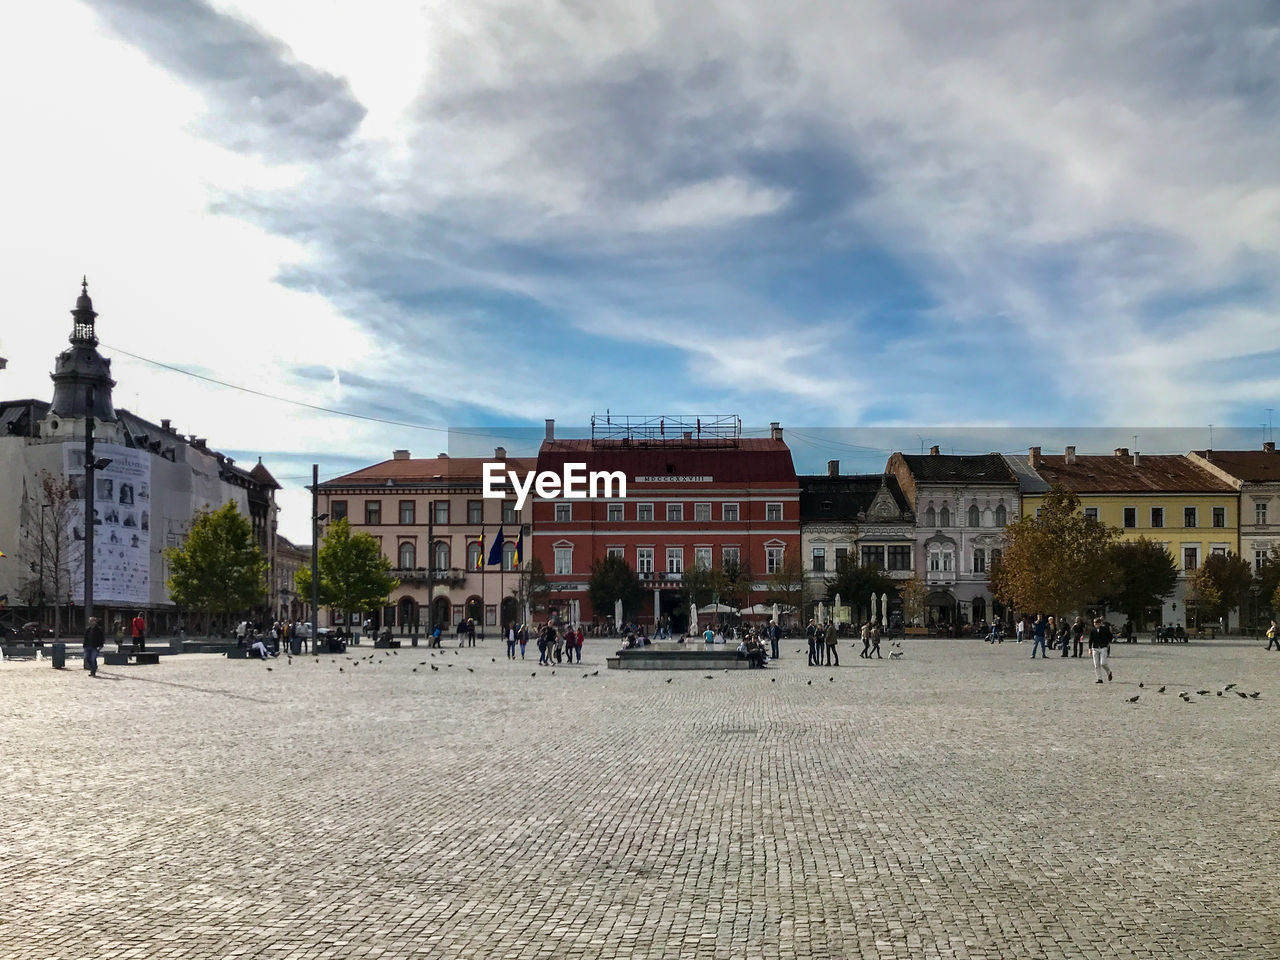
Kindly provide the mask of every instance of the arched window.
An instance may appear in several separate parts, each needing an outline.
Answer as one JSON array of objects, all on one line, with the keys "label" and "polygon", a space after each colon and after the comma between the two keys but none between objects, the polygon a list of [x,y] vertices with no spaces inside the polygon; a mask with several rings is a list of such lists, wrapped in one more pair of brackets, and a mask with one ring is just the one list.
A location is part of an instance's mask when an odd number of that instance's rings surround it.
[{"label": "arched window", "polygon": [[406,541],[399,544],[399,567],[402,569],[411,569],[415,567],[416,563],[416,550],[413,543]]},{"label": "arched window", "polygon": [[947,527],[951,526],[951,518],[949,508],[944,505],[939,512],[939,518],[938,525],[941,527]]},{"label": "arched window", "polygon": [[998,527],[1002,527],[1006,525],[1007,519],[1006,509],[1002,503],[996,507],[995,514],[995,525]]},{"label": "arched window", "polygon": [[470,570],[479,568],[481,563],[481,543],[478,541],[470,541],[467,547],[467,569]]},{"label": "arched window", "polygon": [[970,506],[968,513],[968,525],[971,527],[977,527],[981,526],[981,515],[978,506],[975,504]]},{"label": "arched window", "polygon": [[936,513],[933,507],[929,506],[925,512],[924,518],[926,526],[936,526]]},{"label": "arched window", "polygon": [[447,570],[450,566],[450,552],[449,543],[442,541],[437,541],[434,548],[435,554],[434,565],[435,569],[442,570]]}]

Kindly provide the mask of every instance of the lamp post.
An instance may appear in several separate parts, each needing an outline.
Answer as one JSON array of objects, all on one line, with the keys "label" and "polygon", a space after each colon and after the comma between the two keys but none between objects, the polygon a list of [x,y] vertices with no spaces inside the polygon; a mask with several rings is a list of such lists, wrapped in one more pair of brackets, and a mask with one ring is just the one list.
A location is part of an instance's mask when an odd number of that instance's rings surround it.
[{"label": "lamp post", "polygon": [[318,550],[319,523],[329,517],[327,513],[322,515],[318,513],[318,464],[313,464],[312,505],[311,585],[312,633],[312,651],[313,655],[319,654],[318,643],[318,599],[319,595]]},{"label": "lamp post", "polygon": [[94,602],[94,559],[95,509],[94,473],[98,470],[105,469],[112,461],[108,458],[94,459],[94,411],[97,393],[93,384],[86,387],[85,448],[85,495],[84,624],[87,629],[89,619],[93,616]]},{"label": "lamp post", "polygon": [[45,555],[46,545],[44,527],[44,515],[46,510],[50,508],[50,504],[41,502],[41,508],[39,532],[40,542],[39,573],[39,618],[42,625],[44,624],[45,602]]}]

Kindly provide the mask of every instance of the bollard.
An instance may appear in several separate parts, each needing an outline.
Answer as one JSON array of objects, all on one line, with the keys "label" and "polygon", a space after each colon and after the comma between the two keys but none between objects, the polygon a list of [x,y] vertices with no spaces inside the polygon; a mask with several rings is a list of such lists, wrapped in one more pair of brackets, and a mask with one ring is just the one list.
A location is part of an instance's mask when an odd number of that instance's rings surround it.
[{"label": "bollard", "polygon": [[65,669],[66,659],[66,644],[63,642],[56,642],[52,644],[52,664],[55,669]]}]

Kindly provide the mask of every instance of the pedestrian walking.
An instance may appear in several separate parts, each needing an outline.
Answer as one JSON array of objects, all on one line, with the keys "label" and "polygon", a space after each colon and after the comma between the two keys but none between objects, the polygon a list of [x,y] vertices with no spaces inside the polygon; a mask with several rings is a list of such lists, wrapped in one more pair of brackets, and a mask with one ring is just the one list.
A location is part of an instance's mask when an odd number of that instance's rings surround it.
[{"label": "pedestrian walking", "polygon": [[1016,628],[1016,639],[1018,643],[1022,643],[1024,639],[1025,630],[1026,624],[1024,616],[1017,621]]},{"label": "pedestrian walking", "polygon": [[1096,678],[1096,683],[1103,683],[1102,675],[1104,671],[1108,682],[1114,678],[1109,665],[1109,649],[1112,639],[1112,633],[1110,628],[1101,617],[1096,617],[1089,633],[1089,642]]},{"label": "pedestrian walking", "polygon": [[96,677],[98,666],[98,655],[105,643],[104,630],[98,617],[91,617],[85,633],[83,644],[85,666],[89,671],[91,677]]},{"label": "pedestrian walking", "polygon": [[1058,620],[1058,630],[1057,643],[1061,650],[1060,657],[1065,658],[1070,655],[1071,629],[1064,618]]},{"label": "pedestrian walking", "polygon": [[1046,649],[1046,645],[1047,623],[1044,614],[1039,614],[1032,628],[1033,645],[1031,659],[1035,659],[1036,649],[1040,648],[1042,659],[1047,656]]},{"label": "pedestrian walking", "polygon": [[1058,634],[1056,621],[1054,616],[1049,616],[1047,622],[1046,636],[1047,642],[1047,648],[1051,650],[1055,649],[1057,645],[1057,638]]},{"label": "pedestrian walking", "polygon": [[812,617],[807,627],[806,632],[808,640],[808,665],[813,666],[819,665],[817,646],[818,640],[817,636],[819,628]]},{"label": "pedestrian walking", "polygon": [[870,659],[871,631],[871,626],[869,622],[864,622],[861,627],[860,632],[860,638],[863,644],[863,648],[859,655],[861,658]]},{"label": "pedestrian walking", "polygon": [[524,661],[527,642],[529,637],[527,624],[522,623],[519,628],[518,633],[518,639],[520,650],[520,659]]},{"label": "pedestrian walking", "polygon": [[576,662],[581,664],[581,655],[585,637],[581,624],[576,628],[574,649],[576,654]]},{"label": "pedestrian walking", "polygon": [[780,659],[779,648],[781,636],[781,630],[776,620],[771,620],[768,630],[771,647],[771,659],[776,660]]},{"label": "pedestrian walking", "polygon": [[1274,619],[1270,621],[1270,626],[1266,634],[1268,641],[1266,651],[1270,651],[1274,643],[1276,650],[1280,652],[1280,633],[1278,633],[1276,621]]},{"label": "pedestrian walking", "polygon": [[1082,656],[1084,637],[1086,630],[1081,616],[1077,615],[1074,620],[1071,630],[1072,654],[1073,658],[1079,658]]},{"label": "pedestrian walking", "polygon": [[133,643],[137,652],[145,652],[146,628],[146,622],[141,611],[137,611],[132,622],[132,637]]},{"label": "pedestrian walking", "polygon": [[837,629],[834,622],[828,622],[825,633],[825,644],[826,660],[825,665],[830,666],[839,666],[837,646],[838,636]]},{"label": "pedestrian walking", "polygon": [[871,644],[871,648],[867,655],[868,660],[872,658],[873,653],[875,658],[882,659],[880,650],[881,632],[880,628],[876,623],[872,622],[869,631],[869,639]]},{"label": "pedestrian walking", "polygon": [[515,660],[516,646],[518,639],[518,632],[515,624],[512,622],[507,624],[506,630],[507,650],[508,659]]},{"label": "pedestrian walking", "polygon": [[467,629],[468,647],[475,647],[477,625],[474,618],[468,618],[467,625]]}]

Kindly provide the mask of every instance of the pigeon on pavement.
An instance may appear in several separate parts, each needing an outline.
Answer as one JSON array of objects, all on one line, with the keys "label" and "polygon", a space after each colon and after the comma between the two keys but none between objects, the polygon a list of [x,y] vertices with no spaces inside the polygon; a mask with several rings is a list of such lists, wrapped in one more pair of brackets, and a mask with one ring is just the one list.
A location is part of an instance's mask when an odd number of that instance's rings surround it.
[{"label": "pigeon on pavement", "polygon": [[1140,695],[1136,695],[1130,698],[1127,698],[1126,702],[1130,703],[1134,703],[1138,702]]}]

